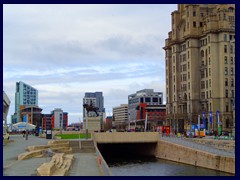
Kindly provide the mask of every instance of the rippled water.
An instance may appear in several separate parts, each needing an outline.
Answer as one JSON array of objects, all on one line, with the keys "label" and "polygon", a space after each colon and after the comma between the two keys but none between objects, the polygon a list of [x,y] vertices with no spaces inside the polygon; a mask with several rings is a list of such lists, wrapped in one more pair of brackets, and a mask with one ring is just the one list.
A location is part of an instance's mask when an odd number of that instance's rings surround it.
[{"label": "rippled water", "polygon": [[231,176],[231,174],[226,173],[208,169],[204,168],[197,167],[190,165],[183,164],[165,160],[154,158],[143,158],[139,159],[132,159],[129,161],[117,159],[110,161],[112,162],[107,162],[114,176]]}]

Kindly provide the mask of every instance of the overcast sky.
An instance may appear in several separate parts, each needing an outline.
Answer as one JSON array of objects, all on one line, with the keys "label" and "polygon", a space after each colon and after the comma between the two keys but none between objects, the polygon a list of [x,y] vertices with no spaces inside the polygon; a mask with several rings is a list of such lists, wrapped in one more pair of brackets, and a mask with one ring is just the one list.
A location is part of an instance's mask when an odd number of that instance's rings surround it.
[{"label": "overcast sky", "polygon": [[112,115],[112,108],[123,104],[127,104],[128,95],[142,89],[153,89],[164,93],[164,102],[166,101],[165,86],[165,53],[163,49],[168,33],[171,29],[171,12],[177,9],[177,5],[173,4],[165,5],[166,4],[149,5],[145,4],[137,5],[132,4],[122,5],[109,5],[105,4],[93,5],[80,4],[66,5],[46,4],[48,5],[3,4],[3,87],[11,101],[8,119],[10,123],[10,117],[14,112],[16,82],[22,81],[32,86],[38,90],[39,100],[39,107],[43,109],[42,113],[49,113],[55,108],[60,108],[69,113],[69,123],[82,120],[82,103],[85,92],[91,92],[102,91],[104,96],[104,105],[106,109],[106,115]]}]

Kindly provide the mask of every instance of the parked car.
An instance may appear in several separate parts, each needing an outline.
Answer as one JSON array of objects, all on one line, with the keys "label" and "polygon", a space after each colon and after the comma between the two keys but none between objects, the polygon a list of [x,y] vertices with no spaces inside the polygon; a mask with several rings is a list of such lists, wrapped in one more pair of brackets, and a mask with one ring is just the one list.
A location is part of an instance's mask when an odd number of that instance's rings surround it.
[{"label": "parked car", "polygon": [[10,135],[7,133],[3,133],[3,140],[9,140],[10,139]]}]

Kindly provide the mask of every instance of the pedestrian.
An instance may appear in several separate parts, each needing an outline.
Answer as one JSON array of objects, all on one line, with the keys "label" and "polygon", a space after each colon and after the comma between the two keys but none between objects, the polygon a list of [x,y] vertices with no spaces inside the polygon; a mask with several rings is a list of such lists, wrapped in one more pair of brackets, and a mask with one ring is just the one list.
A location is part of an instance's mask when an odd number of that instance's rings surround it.
[{"label": "pedestrian", "polygon": [[23,137],[25,137],[26,131],[24,129],[22,133],[23,135]]}]

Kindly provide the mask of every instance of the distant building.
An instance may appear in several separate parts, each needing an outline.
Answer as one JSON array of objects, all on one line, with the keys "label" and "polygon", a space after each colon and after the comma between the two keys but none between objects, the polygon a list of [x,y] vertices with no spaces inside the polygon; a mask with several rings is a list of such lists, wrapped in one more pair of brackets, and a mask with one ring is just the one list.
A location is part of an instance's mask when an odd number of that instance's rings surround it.
[{"label": "distant building", "polygon": [[43,114],[43,129],[46,129],[46,126],[50,126],[51,123],[51,128],[54,129],[61,129],[61,128],[65,130],[67,129],[68,125],[68,113],[66,112],[62,112],[64,111],[60,108],[55,108],[52,112],[51,110],[51,114]]},{"label": "distant building", "polygon": [[128,122],[128,104],[121,104],[120,106],[116,107],[113,108],[113,115],[114,123],[116,124],[114,124],[117,131],[123,131],[127,130]]},{"label": "distant building", "polygon": [[139,91],[138,91],[135,93],[128,96],[128,106],[129,120],[132,121],[136,120],[137,118],[137,109],[136,109],[139,105],[141,103],[145,103],[148,105],[162,105],[163,101],[163,93],[161,92],[154,92],[153,89],[144,89]]},{"label": "distant building", "polygon": [[3,121],[7,122],[7,117],[10,105],[11,102],[6,93],[3,91]]},{"label": "distant building", "polygon": [[7,117],[11,101],[10,100],[5,92],[3,90],[3,118],[4,132],[7,131]]},{"label": "distant building", "polygon": [[107,116],[105,120],[104,126],[104,130],[107,131],[111,129],[112,129],[112,123],[113,117],[111,116]]},{"label": "distant building", "polygon": [[38,106],[38,90],[37,90],[31,86],[25,83],[20,81],[21,82],[16,82],[15,102],[15,112],[13,116],[12,117],[12,122],[13,124],[18,122],[22,121],[22,118],[20,113],[21,109],[24,109],[25,107],[34,106]]},{"label": "distant building", "polygon": [[[206,121],[206,129],[212,129],[217,130],[218,126],[216,112],[220,110],[220,120],[222,124],[222,130],[232,131],[235,123],[233,102],[235,95],[235,8],[235,4],[179,4],[177,10],[171,13],[171,29],[165,42],[164,51],[165,49],[166,79],[166,101],[167,119],[168,125],[179,125],[178,122],[184,123],[187,127],[192,124],[197,124],[199,114],[202,122],[202,114],[205,113]],[[211,112],[213,119],[213,124],[208,123]]]},{"label": "distant building", "polygon": [[36,127],[41,127],[42,125],[42,109],[37,106],[28,106],[20,110],[20,116],[23,122],[28,122],[28,123],[36,125]]},{"label": "distant building", "polygon": [[[98,113],[99,113],[99,117],[96,117],[96,116],[95,112],[89,112],[88,118],[89,117],[91,117],[92,123],[90,121],[89,125],[93,125],[95,129],[99,130],[100,129],[104,129],[104,127],[103,120],[105,115],[104,100],[103,93],[101,92],[96,92],[94,93],[90,92],[86,92],[84,97],[83,100],[83,104],[93,105],[94,106],[99,108]],[[86,113],[87,113],[86,109],[83,108],[83,118],[84,130],[86,127]],[[88,127],[88,129],[91,129],[91,127]],[[100,126],[100,127],[97,126],[101,125]],[[95,117],[97,118],[94,118]],[[101,122],[98,122],[99,121]]]}]

